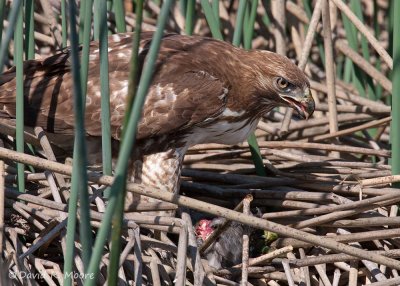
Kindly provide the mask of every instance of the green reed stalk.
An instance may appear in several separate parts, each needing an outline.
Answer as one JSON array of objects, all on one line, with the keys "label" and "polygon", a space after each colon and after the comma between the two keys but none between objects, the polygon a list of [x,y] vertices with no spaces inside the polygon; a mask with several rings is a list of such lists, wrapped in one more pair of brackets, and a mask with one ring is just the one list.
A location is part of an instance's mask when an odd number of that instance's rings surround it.
[{"label": "green reed stalk", "polygon": [[6,5],[6,0],[0,0],[0,32],[1,30],[0,37],[0,44],[2,41],[2,37],[3,31],[4,25],[3,27],[5,13]]},{"label": "green reed stalk", "polygon": [[247,10],[249,10],[248,17],[246,17],[247,21],[246,20],[243,29],[244,33],[243,37],[244,47],[246,49],[251,49],[252,45],[252,41],[254,32],[254,26],[257,14],[258,0],[253,0],[249,2],[248,1]]},{"label": "green reed stalk", "polygon": [[[103,174],[108,175],[112,175],[112,158],[111,137],[110,114],[109,77],[108,47],[108,38],[107,15],[107,3],[102,0],[96,0],[96,9],[98,16],[97,26],[98,35],[95,37],[99,39],[100,67],[101,102],[101,114],[102,136],[102,152]],[[107,192],[105,192],[106,198],[107,196]]]},{"label": "green reed stalk", "polygon": [[69,201],[67,233],[67,252],[64,264],[64,285],[72,285],[71,277],[67,275],[72,273],[73,269],[72,265],[74,256],[73,251],[75,247],[74,242],[76,223],[77,210],[76,210],[78,195],[80,200],[80,240],[82,247],[82,258],[86,274],[92,251],[92,234],[90,222],[90,211],[89,196],[87,188],[86,157],[85,135],[84,122],[84,103],[81,84],[78,35],[76,31],[76,20],[74,16],[76,11],[75,1],[71,1],[69,4],[70,41],[71,65],[73,81],[74,108],[75,120],[75,135],[73,161],[73,167],[71,194]]},{"label": "green reed stalk", "polygon": [[66,0],[61,0],[61,15],[62,33],[62,47],[64,48],[67,46],[68,30],[67,24],[68,25],[67,21],[66,4]]},{"label": "green reed stalk", "polygon": [[[347,67],[351,70],[351,76],[352,84],[355,86],[359,93],[362,97],[366,97],[365,84],[365,74],[361,71],[359,67],[355,65],[351,62],[352,63],[347,65],[352,67]],[[346,33],[346,37],[350,47],[357,52],[359,44],[357,38],[357,31],[355,27],[346,16],[342,13],[342,18],[344,26]]]},{"label": "green reed stalk", "polygon": [[[14,36],[14,40],[15,48],[14,58],[16,69],[16,80],[17,84],[16,91],[16,150],[19,152],[24,152],[24,87],[23,64],[23,59],[24,55],[23,48],[23,6],[20,6],[17,19]],[[17,167],[18,189],[21,192],[25,192],[25,183],[24,172],[25,166],[21,163],[17,163]]]},{"label": "green reed stalk", "polygon": [[25,0],[25,57],[28,61],[28,59],[33,59],[34,57],[34,2],[31,0]]},{"label": "green reed stalk", "polygon": [[223,36],[219,28],[218,21],[215,17],[211,6],[208,0],[201,0],[201,4],[207,21],[211,31],[213,37],[219,40],[223,40]]},{"label": "green reed stalk", "polygon": [[[131,60],[129,82],[128,89],[128,93],[126,103],[126,110],[124,120],[124,126],[127,126],[131,113],[132,108],[136,95],[140,70],[139,56],[140,43],[141,35],[141,27],[143,19],[143,4],[144,6],[143,0],[137,0],[137,5],[135,13],[136,17],[135,25],[137,27],[134,34],[133,40]],[[125,137],[123,133],[122,138]]]},{"label": "green reed stalk", "polygon": [[[378,5],[377,0],[374,0],[373,2],[374,4],[373,9],[374,13],[373,15],[374,31],[375,37],[378,39],[380,35],[381,31],[380,27],[380,23],[378,21],[378,9],[379,9]],[[382,96],[383,90],[382,86],[380,84],[376,84],[375,87],[375,91],[374,89],[376,99],[379,100],[380,100]],[[382,61],[380,57],[377,57],[376,63],[375,66],[377,69],[377,70],[381,71],[381,65]]]},{"label": "green reed stalk", "polygon": [[[78,22],[79,27],[78,31],[79,39],[79,43],[82,44],[83,38],[84,28],[85,24],[85,19],[86,11],[85,11],[87,6],[83,1],[80,5],[79,10],[77,10],[79,13],[79,24]],[[71,1],[67,1],[67,7]],[[71,15],[68,16],[71,17]],[[69,8],[68,10],[70,10]]]},{"label": "green reed stalk", "polygon": [[[81,72],[80,70],[81,82],[82,106],[85,106],[87,89],[88,70],[89,66],[89,62],[90,46],[91,38],[92,16],[93,0],[85,0],[82,4],[85,6],[83,10],[84,10],[85,14],[80,16],[84,17],[83,24],[83,31],[81,39],[83,43],[82,45],[81,60]],[[84,108],[82,111],[84,115]]]},{"label": "green reed stalk", "polygon": [[[392,174],[396,175],[400,174],[400,1],[394,1],[394,15],[393,48],[393,62],[394,60],[393,69],[392,82],[393,82],[392,105],[391,137],[392,155],[391,160],[392,170]],[[394,186],[400,189],[400,183],[395,183]]]},{"label": "green reed stalk", "polygon": [[[24,45],[25,59],[27,60],[34,59],[35,55],[34,28],[34,1],[30,0],[25,0],[25,14],[24,12],[25,18],[25,34],[24,32],[25,40]],[[27,144],[28,149],[32,153],[34,153],[34,148],[31,144]],[[28,166],[29,170],[33,172],[35,172],[33,167],[32,166]]]},{"label": "green reed stalk", "polygon": [[244,17],[246,9],[247,0],[240,0],[239,5],[239,9],[238,7],[236,22],[233,39],[232,43],[236,46],[240,46],[242,40],[242,36]]},{"label": "green reed stalk", "polygon": [[196,4],[195,0],[188,0],[187,6],[186,9],[186,14],[185,29],[185,33],[188,35],[192,35],[194,26],[195,5]]},{"label": "green reed stalk", "polygon": [[[365,80],[364,89],[366,86],[367,90],[367,94],[369,98],[375,100],[376,96],[375,97],[374,84],[372,78],[367,74],[363,71],[364,82]],[[370,54],[367,40],[362,34],[360,37],[361,50],[364,58],[368,61],[370,60]],[[360,1],[356,0],[352,0],[351,3],[351,7],[354,12],[358,18],[362,21],[364,21],[363,17],[364,18]]]},{"label": "green reed stalk", "polygon": [[126,32],[125,17],[124,5],[123,0],[114,0],[113,3],[114,8],[117,31],[121,33]]},{"label": "green reed stalk", "polygon": [[212,9],[214,14],[215,20],[216,18],[216,23],[218,30],[221,30],[220,17],[219,7],[220,1],[218,0],[213,0],[212,3]]},{"label": "green reed stalk", "polygon": [[[108,205],[104,215],[102,224],[98,232],[95,243],[94,251],[89,265],[89,269],[88,273],[90,273],[97,277],[99,270],[99,265],[103,252],[104,244],[109,234],[112,220],[118,206],[119,196],[124,193],[126,181],[126,172],[136,136],[137,128],[145,98],[152,79],[154,65],[156,61],[165,25],[169,15],[169,11],[173,3],[173,0],[166,0],[162,6],[160,15],[158,19],[157,29],[153,36],[148,55],[135,98],[131,114],[128,124],[125,129],[124,138],[121,143],[120,151],[115,172],[114,182],[110,191],[110,197]],[[86,286],[96,285],[96,279],[87,279],[84,284]],[[120,221],[113,230],[120,233]],[[115,277],[108,277],[110,281],[115,281]]]},{"label": "green reed stalk", "polygon": [[[9,25],[5,33],[5,37],[0,44],[0,69],[2,72],[5,61],[5,60],[8,54],[8,46],[10,41],[13,36],[17,21],[18,17],[20,11],[19,10],[22,3],[22,0],[14,0],[12,4],[13,4],[9,13],[8,20]],[[4,9],[3,12],[4,14]]]}]

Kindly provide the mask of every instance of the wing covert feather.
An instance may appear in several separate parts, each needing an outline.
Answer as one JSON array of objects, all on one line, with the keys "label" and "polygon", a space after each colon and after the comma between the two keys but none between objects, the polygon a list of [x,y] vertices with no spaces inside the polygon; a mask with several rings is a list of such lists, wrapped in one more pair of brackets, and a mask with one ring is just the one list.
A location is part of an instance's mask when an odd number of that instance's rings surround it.
[{"label": "wing covert feather", "polygon": [[182,75],[175,76],[179,80],[164,85],[156,84],[150,88],[143,111],[143,116],[138,127],[138,139],[170,133],[174,133],[208,121],[213,119],[221,113],[225,106],[227,89],[223,85],[223,83],[216,78],[204,72],[187,72]]}]

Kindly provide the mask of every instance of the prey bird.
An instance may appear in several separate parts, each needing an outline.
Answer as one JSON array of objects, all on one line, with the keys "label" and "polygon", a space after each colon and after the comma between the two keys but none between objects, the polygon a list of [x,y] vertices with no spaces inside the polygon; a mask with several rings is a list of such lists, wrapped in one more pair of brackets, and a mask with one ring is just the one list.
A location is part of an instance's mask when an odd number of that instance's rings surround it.
[{"label": "prey bird", "polygon": [[[218,270],[222,268],[231,267],[242,262],[242,257],[243,243],[242,238],[245,233],[251,234],[252,230],[251,228],[235,221],[232,221],[229,225],[218,237],[204,252],[204,254],[210,266]],[[195,233],[198,246],[202,245],[207,238],[214,232],[216,228],[223,224],[226,221],[222,218],[217,217],[211,220],[205,219],[200,219],[195,226]]]},{"label": "prey bird", "polygon": [[[286,106],[295,109],[301,118],[308,118],[314,112],[314,101],[311,95],[309,82],[303,72],[286,57],[268,51],[240,49],[226,42],[204,37],[173,34],[164,34],[155,67],[151,85],[147,94],[138,128],[135,149],[132,155],[129,175],[132,181],[160,190],[175,193],[179,191],[179,179],[184,156],[189,147],[202,143],[236,144],[244,141],[255,129],[261,117],[266,113],[279,106]],[[40,126],[46,131],[53,144],[70,153],[73,145],[74,124],[73,103],[73,81],[71,67],[71,53],[66,49],[59,53],[41,60],[29,60],[24,63],[25,126],[29,127]],[[114,34],[109,37],[109,69],[111,114],[110,119],[114,157],[117,153],[126,105],[133,33]],[[90,57],[87,87],[85,119],[85,127],[87,138],[89,163],[94,164],[101,162],[101,126],[99,48],[98,42],[92,42],[90,46]],[[0,75],[0,123],[11,125],[15,124],[16,108],[16,71],[14,67]],[[141,35],[139,61],[142,67],[146,60],[153,33],[144,31]]]}]

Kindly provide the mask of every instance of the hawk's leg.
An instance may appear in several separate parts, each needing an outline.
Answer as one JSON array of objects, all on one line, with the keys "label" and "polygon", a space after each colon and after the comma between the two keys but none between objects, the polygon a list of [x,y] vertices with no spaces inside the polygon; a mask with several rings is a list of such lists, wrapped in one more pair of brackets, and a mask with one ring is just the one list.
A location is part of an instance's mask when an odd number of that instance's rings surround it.
[{"label": "hawk's leg", "polygon": [[[162,192],[169,192],[175,194],[179,192],[179,185],[182,163],[185,151],[183,148],[174,148],[163,152],[140,156],[134,156],[130,176],[130,180],[136,183],[141,184],[146,187]],[[126,207],[133,210],[138,204],[151,205],[159,203],[159,200],[144,196],[140,196],[129,192],[126,199]],[[161,214],[158,211],[157,214]]]}]

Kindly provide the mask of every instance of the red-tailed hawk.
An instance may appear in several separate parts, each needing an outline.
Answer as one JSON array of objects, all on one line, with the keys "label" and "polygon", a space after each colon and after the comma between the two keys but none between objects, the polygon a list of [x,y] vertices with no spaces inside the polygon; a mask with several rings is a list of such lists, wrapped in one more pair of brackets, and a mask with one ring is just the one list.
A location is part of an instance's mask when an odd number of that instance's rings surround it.
[{"label": "red-tailed hawk", "polygon": [[[166,34],[163,38],[151,86],[147,95],[138,129],[136,151],[139,150],[132,161],[134,167],[131,171],[135,181],[166,191],[177,192],[183,156],[189,147],[201,143],[215,143],[234,144],[244,141],[255,128],[262,115],[278,106],[288,106],[294,108],[302,117],[307,118],[313,113],[314,105],[306,76],[287,58],[272,52],[252,50],[248,51],[235,47],[228,43],[210,38],[172,34]],[[25,125],[30,126],[41,126],[50,134],[54,144],[65,149],[72,148],[72,137],[74,128],[72,76],[69,49],[43,60],[27,60],[24,65],[25,111]],[[125,109],[132,44],[132,33],[111,35],[109,39],[109,69],[111,116],[110,120],[114,146],[118,146]],[[91,43],[85,118],[89,158],[92,163],[101,158],[100,146],[101,139],[100,104],[99,49],[97,42]],[[0,76],[0,117],[9,122],[13,121],[15,114],[15,97],[16,91],[15,68],[12,68]],[[153,33],[142,33],[140,53],[140,60],[142,65],[146,58]]]}]

